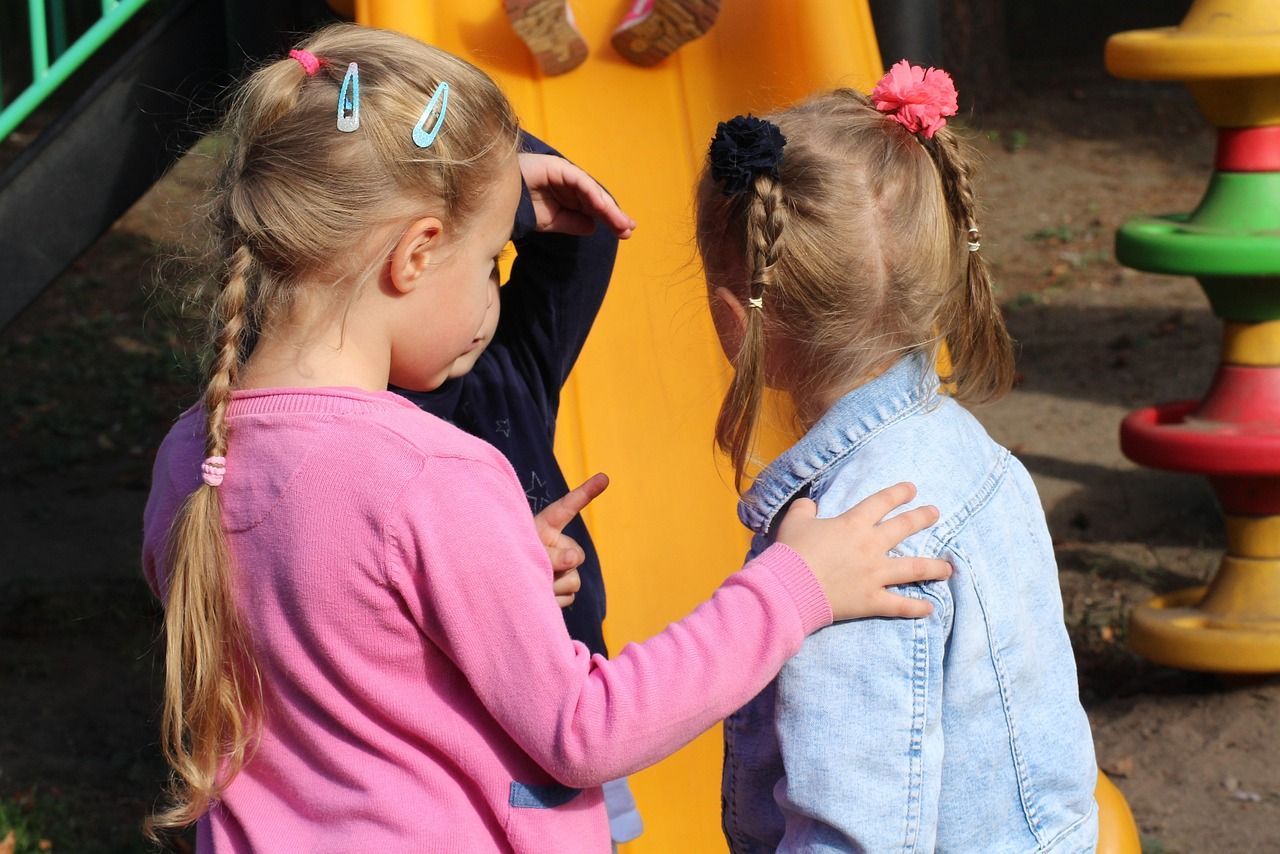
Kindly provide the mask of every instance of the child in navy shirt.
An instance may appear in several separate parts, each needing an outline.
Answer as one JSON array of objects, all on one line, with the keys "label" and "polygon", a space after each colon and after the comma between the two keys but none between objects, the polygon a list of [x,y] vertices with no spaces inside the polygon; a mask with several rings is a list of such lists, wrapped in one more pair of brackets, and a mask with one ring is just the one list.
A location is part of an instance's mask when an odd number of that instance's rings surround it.
[{"label": "child in navy shirt", "polygon": [[[466,366],[435,390],[423,393],[396,390],[425,410],[494,445],[506,456],[524,487],[532,511],[535,515],[570,490],[553,452],[560,393],[584,343],[605,296],[617,253],[618,239],[610,225],[599,221],[591,234],[585,236],[538,230],[534,204],[526,188],[522,193],[511,237],[517,252],[508,281],[499,290],[500,310],[492,339],[467,372]],[[596,654],[608,655],[601,628],[606,612],[605,594],[598,556],[582,518],[576,516],[562,530],[580,546],[583,560],[577,568],[581,585],[572,603],[562,611],[569,634]],[[640,834],[640,819],[623,780],[605,786],[614,840],[623,843]],[[526,134],[522,138],[524,152],[560,156],[544,143]]]}]

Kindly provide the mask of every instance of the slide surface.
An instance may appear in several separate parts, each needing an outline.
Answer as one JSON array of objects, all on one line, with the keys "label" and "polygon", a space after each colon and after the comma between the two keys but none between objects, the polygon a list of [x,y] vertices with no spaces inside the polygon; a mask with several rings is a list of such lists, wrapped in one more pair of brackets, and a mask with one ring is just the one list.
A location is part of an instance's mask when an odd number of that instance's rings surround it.
[{"label": "slide surface", "polygon": [[[736,498],[728,468],[713,450],[713,426],[729,371],[712,331],[692,234],[692,189],[717,121],[747,112],[762,113],[823,88],[848,85],[868,92],[882,71],[866,0],[725,0],[718,24],[708,33],[653,69],[631,66],[610,47],[610,32],[631,5],[630,0],[576,0],[572,9],[593,53],[584,65],[561,77],[543,78],[496,0],[356,0],[357,17],[362,23],[399,30],[456,53],[488,71],[513,101],[524,125],[596,176],[641,224],[634,238],[622,244],[610,294],[566,390],[559,423],[558,452],[570,484],[600,469],[609,473],[614,485],[587,514],[605,572],[609,604],[606,634],[612,650],[648,637],[710,595],[723,577],[740,565],[749,540],[736,519]],[[631,779],[647,831],[624,849],[629,854],[724,851],[719,825],[720,737],[717,727],[671,758]]]}]

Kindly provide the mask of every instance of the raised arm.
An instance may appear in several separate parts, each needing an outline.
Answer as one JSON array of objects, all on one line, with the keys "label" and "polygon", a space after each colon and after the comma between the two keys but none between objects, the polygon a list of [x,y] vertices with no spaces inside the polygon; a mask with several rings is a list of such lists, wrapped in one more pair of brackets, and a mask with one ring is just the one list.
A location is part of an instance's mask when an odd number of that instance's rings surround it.
[{"label": "raised arm", "polygon": [[[542,387],[555,409],[560,390],[578,356],[604,299],[612,273],[618,245],[618,224],[596,219],[593,211],[578,209],[575,188],[553,183],[547,187],[547,179],[557,180],[543,169],[534,174],[532,183],[526,166],[525,184],[512,235],[517,254],[508,280],[501,290],[502,311],[495,339],[512,352],[529,383]],[[558,152],[526,133],[522,144],[527,153],[559,157]],[[557,221],[549,212],[551,207],[562,213]]]}]

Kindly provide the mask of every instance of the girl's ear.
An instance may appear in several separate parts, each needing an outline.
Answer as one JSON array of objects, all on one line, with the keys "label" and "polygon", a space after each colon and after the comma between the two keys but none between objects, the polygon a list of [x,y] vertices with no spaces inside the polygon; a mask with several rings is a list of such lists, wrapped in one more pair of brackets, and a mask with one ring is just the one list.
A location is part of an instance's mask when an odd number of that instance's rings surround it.
[{"label": "girl's ear", "polygon": [[745,334],[747,319],[747,310],[731,290],[723,286],[718,286],[714,291],[716,298],[722,302],[729,312],[739,337]]},{"label": "girl's ear", "polygon": [[716,288],[716,296],[719,297],[733,314],[733,318],[736,322],[739,333],[746,333],[746,311],[737,297],[732,295],[734,293],[722,285]]},{"label": "girl's ear", "polygon": [[412,223],[397,242],[391,253],[390,278],[393,289],[400,293],[409,293],[422,283],[433,255],[439,251],[443,235],[443,225],[441,220],[435,217],[425,217]]},{"label": "girl's ear", "polygon": [[723,351],[726,357],[732,364],[735,360],[745,335],[748,317],[746,309],[735,294],[728,287],[718,286],[711,291],[711,311],[713,323]]}]

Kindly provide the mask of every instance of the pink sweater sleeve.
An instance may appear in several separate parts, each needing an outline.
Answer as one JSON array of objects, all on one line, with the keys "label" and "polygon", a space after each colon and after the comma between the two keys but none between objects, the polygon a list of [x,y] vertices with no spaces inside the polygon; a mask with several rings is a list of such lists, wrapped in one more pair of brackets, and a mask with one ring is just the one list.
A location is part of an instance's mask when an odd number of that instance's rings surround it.
[{"label": "pink sweater sleeve", "polygon": [[510,469],[465,459],[431,458],[398,502],[398,518],[387,530],[387,570],[424,634],[457,664],[488,711],[536,762],[563,784],[582,788],[620,777],[661,760],[745,703],[769,682],[810,632],[831,622],[831,609],[818,583],[799,555],[778,544],[728,578],[707,602],[645,643],[627,645],[611,661],[591,654],[569,637],[551,591],[552,570],[534,528],[524,495]]}]

